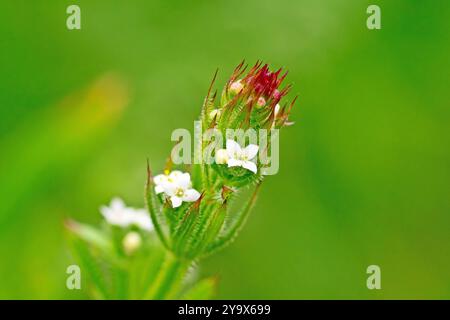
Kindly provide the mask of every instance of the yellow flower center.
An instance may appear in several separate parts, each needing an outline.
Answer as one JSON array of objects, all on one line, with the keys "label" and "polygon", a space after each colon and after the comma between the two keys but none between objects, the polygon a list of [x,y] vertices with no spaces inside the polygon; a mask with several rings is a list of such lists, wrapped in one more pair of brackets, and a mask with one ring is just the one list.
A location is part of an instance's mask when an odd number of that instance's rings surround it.
[{"label": "yellow flower center", "polygon": [[178,188],[175,193],[176,196],[181,197],[184,195],[184,190],[182,188]]}]

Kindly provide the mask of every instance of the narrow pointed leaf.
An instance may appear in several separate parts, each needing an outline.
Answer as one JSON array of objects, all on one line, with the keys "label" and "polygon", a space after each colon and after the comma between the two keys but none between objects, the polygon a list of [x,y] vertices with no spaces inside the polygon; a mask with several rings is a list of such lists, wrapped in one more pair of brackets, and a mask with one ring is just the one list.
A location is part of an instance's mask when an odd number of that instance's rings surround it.
[{"label": "narrow pointed leaf", "polygon": [[168,249],[170,248],[166,234],[164,230],[165,226],[165,219],[163,215],[162,208],[161,204],[158,201],[157,196],[155,190],[155,186],[152,177],[148,160],[147,162],[147,181],[145,191],[146,205],[153,223],[155,230],[164,246]]},{"label": "narrow pointed leaf", "polygon": [[257,194],[259,190],[260,184],[258,184],[255,189],[251,197],[241,210],[237,213],[235,218],[231,224],[224,230],[224,234],[219,236],[217,240],[215,241],[206,249],[205,254],[209,255],[214,252],[229,245],[237,236],[240,231],[243,227],[256,201]]}]

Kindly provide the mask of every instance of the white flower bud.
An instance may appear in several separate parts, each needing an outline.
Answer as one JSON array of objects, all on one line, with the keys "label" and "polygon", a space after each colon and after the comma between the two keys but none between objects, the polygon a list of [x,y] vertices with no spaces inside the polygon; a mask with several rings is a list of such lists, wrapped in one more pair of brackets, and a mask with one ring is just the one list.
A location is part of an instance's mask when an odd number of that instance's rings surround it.
[{"label": "white flower bud", "polygon": [[131,231],[124,237],[122,242],[124,249],[124,250],[127,255],[131,255],[141,246],[142,242],[142,241],[141,237],[139,233],[134,231]]},{"label": "white flower bud", "polygon": [[230,85],[230,89],[231,93],[236,94],[240,93],[244,86],[241,82],[241,80],[239,80],[234,82]]},{"label": "white flower bud", "polygon": [[276,118],[281,108],[279,104],[276,104],[275,108],[274,109],[274,115]]},{"label": "white flower bud", "polygon": [[215,160],[217,164],[226,164],[228,161],[228,153],[226,149],[219,149],[221,150],[217,150],[215,154]]}]

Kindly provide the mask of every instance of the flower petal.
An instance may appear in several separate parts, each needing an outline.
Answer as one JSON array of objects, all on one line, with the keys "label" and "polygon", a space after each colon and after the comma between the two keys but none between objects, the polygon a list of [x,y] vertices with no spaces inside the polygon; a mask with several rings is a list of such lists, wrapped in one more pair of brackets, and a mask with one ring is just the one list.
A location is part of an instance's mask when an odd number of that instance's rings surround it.
[{"label": "flower petal", "polygon": [[133,223],[140,228],[144,230],[150,231],[153,230],[153,225],[151,219],[149,215],[145,209],[136,209],[134,210],[133,219]]},{"label": "flower petal", "polygon": [[162,183],[167,180],[167,176],[163,174],[160,174],[158,175],[153,178],[154,183],[157,185]]},{"label": "flower petal", "polygon": [[232,159],[229,159],[227,163],[228,165],[228,167],[241,166],[243,165],[243,162],[240,160],[235,159],[231,158]]},{"label": "flower petal", "polygon": [[257,154],[259,149],[259,146],[253,144],[249,144],[243,151],[243,153],[247,158],[249,160],[253,159]]},{"label": "flower petal", "polygon": [[189,187],[191,183],[190,177],[189,173],[183,173],[178,177],[176,182],[181,188],[185,189]]},{"label": "flower petal", "polygon": [[125,208],[125,204],[123,200],[120,198],[116,197],[111,200],[110,207],[113,210],[118,210],[123,209]]},{"label": "flower petal", "polygon": [[182,198],[182,200],[188,202],[192,202],[198,200],[200,196],[200,194],[197,190],[193,189],[189,189],[187,190],[186,190]]},{"label": "flower petal", "polygon": [[104,205],[102,205],[99,210],[102,216],[107,220],[110,215],[112,211],[110,208]]},{"label": "flower petal", "polygon": [[257,172],[257,167],[255,163],[251,161],[243,161],[242,167],[243,167],[251,171],[256,174]]},{"label": "flower petal", "polygon": [[169,177],[173,179],[176,179],[183,174],[182,172],[178,170],[173,170],[175,171],[170,172]]},{"label": "flower petal", "polygon": [[162,187],[164,194],[165,192],[168,196],[172,196],[175,195],[176,192],[179,187],[177,183],[173,182],[169,182],[167,181],[160,186]]},{"label": "flower petal", "polygon": [[156,194],[160,194],[160,193],[164,192],[164,187],[161,185],[157,185],[156,184],[155,189]]},{"label": "flower petal", "polygon": [[226,142],[226,147],[228,154],[230,158],[236,158],[236,156],[241,154],[242,152],[242,150],[240,146],[236,141],[229,139]]},{"label": "flower petal", "polygon": [[172,204],[172,207],[175,208],[179,207],[182,203],[182,199],[181,198],[176,196],[172,196],[170,199]]}]

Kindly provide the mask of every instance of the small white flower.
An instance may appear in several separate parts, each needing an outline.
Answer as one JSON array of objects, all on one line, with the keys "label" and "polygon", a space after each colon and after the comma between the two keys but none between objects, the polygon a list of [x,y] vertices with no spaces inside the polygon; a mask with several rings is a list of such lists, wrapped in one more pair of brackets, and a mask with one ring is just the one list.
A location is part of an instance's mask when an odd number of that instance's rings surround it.
[{"label": "small white flower", "polygon": [[132,232],[127,233],[125,237],[123,238],[122,243],[124,250],[127,255],[131,255],[132,254],[140,247],[142,243],[142,239],[139,233],[134,231],[130,231]]},{"label": "small white flower", "polygon": [[129,226],[134,225],[144,230],[149,231],[153,230],[153,225],[150,218],[145,209],[135,209],[131,207],[126,206],[122,199],[118,198],[113,198],[109,206],[101,206],[100,211],[105,219],[109,224],[125,228]]},{"label": "small white flower", "polygon": [[130,223],[130,218],[129,211],[122,200],[123,199],[117,198],[113,198],[111,202],[109,207],[107,206],[101,206],[100,211],[105,219],[109,224],[124,227],[128,226]]},{"label": "small white flower", "polygon": [[230,90],[233,94],[237,94],[240,93],[244,86],[241,81],[242,80],[240,80],[233,82],[230,86]]},{"label": "small white flower", "polygon": [[163,193],[170,197],[170,200],[173,208],[179,207],[183,202],[192,202],[198,200],[200,194],[197,190],[193,189],[189,173],[184,173],[180,171],[173,171],[169,174],[167,173],[155,176],[154,181],[156,185],[155,188],[156,193]]},{"label": "small white flower", "polygon": [[191,182],[189,173],[182,173],[176,180],[175,182],[171,183],[165,183],[163,187],[164,187],[164,193],[168,195],[170,198],[171,203],[173,208],[179,207],[183,202],[193,202],[199,199],[200,193],[196,190],[192,188],[192,184]]},{"label": "small white flower", "polygon": [[216,151],[215,156],[215,162],[218,164],[226,164],[228,161],[228,153],[226,149],[220,149]]},{"label": "small white flower", "polygon": [[183,174],[181,171],[175,170],[169,173],[168,169],[163,173],[165,174],[160,174],[154,177],[153,180],[155,184],[155,192],[158,194],[164,192],[164,185],[170,183],[176,183],[177,179]]},{"label": "small white flower", "polygon": [[228,139],[226,143],[226,149],[228,156],[228,162],[227,160],[228,167],[240,166],[253,172],[253,173],[257,173],[257,168],[256,164],[252,160],[257,154],[259,149],[258,145],[250,144],[242,150],[241,146],[233,140]]}]

